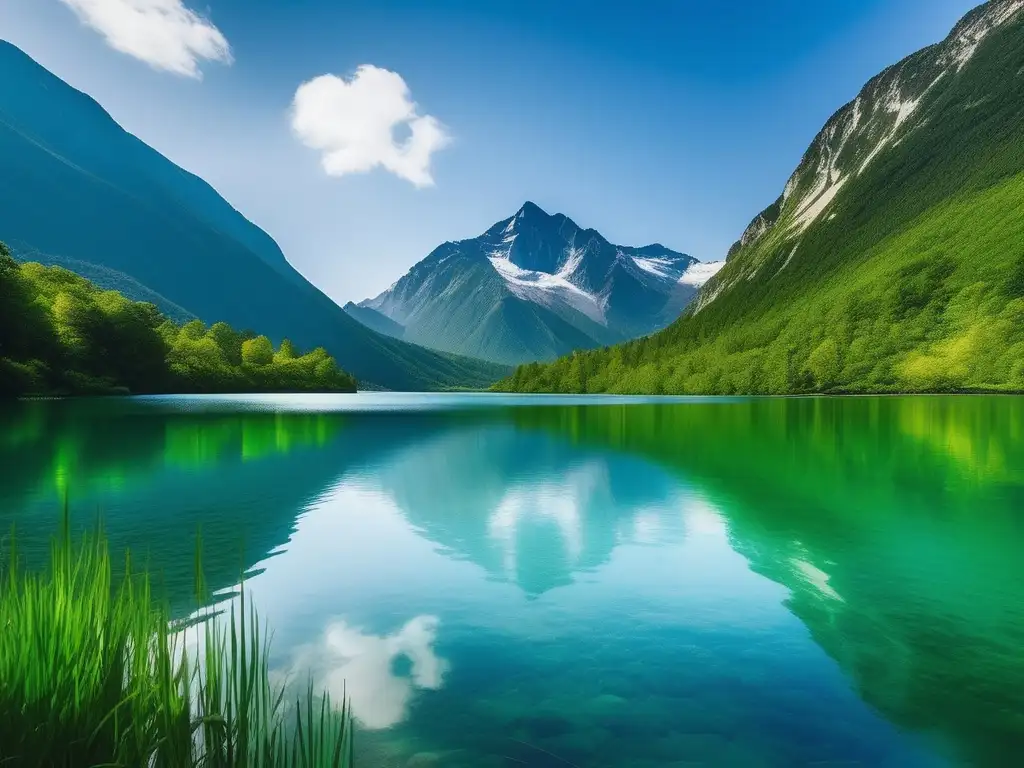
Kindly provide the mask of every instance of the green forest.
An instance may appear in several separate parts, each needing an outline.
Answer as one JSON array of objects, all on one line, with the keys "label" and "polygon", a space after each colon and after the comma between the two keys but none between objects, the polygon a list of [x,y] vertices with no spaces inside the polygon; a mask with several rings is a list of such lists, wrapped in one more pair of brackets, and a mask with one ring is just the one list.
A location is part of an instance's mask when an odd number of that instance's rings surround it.
[{"label": "green forest", "polygon": [[[793,226],[794,203],[769,207],[762,216],[776,224],[752,245],[734,247],[725,266],[702,291],[711,300],[653,336],[606,349],[575,353],[551,363],[522,366],[494,389],[523,392],[686,394],[690,395],[935,392],[1024,392],[1024,131],[1024,18],[993,32],[956,77],[938,77],[941,46],[925,49],[900,65],[905,83],[939,83],[919,93],[921,122],[847,179],[824,215],[803,231]],[[840,161],[858,168],[878,139],[870,130],[844,148]],[[813,145],[804,162],[811,168],[821,146]],[[894,77],[895,67],[878,77]]]},{"label": "green forest", "polygon": [[1024,196],[1024,174],[980,193],[968,194],[933,209],[908,228],[836,268],[831,275],[808,277],[794,273],[789,285],[762,286],[767,296],[731,295],[696,314],[685,316],[662,333],[618,346],[564,357],[551,364],[525,365],[494,388],[509,391],[671,394],[763,394],[1024,391],[1024,221],[1019,212]]},{"label": "green forest", "polygon": [[88,394],[126,394],[268,392],[353,392],[357,381],[340,368],[322,347],[302,355],[286,338],[276,349],[269,338],[248,330],[239,331],[220,321],[208,327],[198,319],[179,325],[165,316],[153,304],[128,300],[116,291],[102,291],[89,281],[64,268],[15,261],[8,247],[0,242],[0,397]]}]

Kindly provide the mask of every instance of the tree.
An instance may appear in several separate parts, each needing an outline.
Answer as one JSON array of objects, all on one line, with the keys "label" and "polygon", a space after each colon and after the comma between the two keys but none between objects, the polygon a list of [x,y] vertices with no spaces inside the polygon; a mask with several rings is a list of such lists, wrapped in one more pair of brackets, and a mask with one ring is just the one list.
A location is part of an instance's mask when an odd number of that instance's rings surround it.
[{"label": "tree", "polygon": [[101,351],[95,341],[97,327],[102,321],[102,312],[84,296],[68,291],[60,291],[55,297],[52,307],[52,311],[58,336],[62,344],[80,365],[96,358],[97,353]]},{"label": "tree", "polygon": [[242,360],[244,364],[252,366],[264,366],[272,364],[274,360],[274,351],[272,343],[268,337],[261,335],[253,339],[247,340],[242,344]]},{"label": "tree", "polygon": [[841,364],[838,346],[834,338],[830,337],[822,342],[811,354],[808,360],[808,368],[813,374],[818,387],[823,389],[831,386],[839,381],[841,370]]},{"label": "tree", "polygon": [[230,364],[236,366],[242,364],[242,352],[243,336],[234,330],[231,326],[224,322],[217,322],[212,325],[206,335],[215,342],[221,350],[225,359]]},{"label": "tree", "polygon": [[193,340],[200,340],[206,333],[206,328],[202,321],[197,319],[189,322],[182,326],[180,333],[187,338]]},{"label": "tree", "polygon": [[45,378],[42,364],[37,359],[26,363],[14,362],[0,356],[0,397],[17,397],[31,394],[41,391],[45,386]]},{"label": "tree", "polygon": [[167,374],[167,359],[170,348],[159,330],[163,320],[156,306],[149,303],[123,301],[115,312],[109,315],[109,337],[104,345],[108,351],[107,360],[115,379],[134,392],[164,391],[169,385]]},{"label": "tree", "polygon": [[322,386],[329,386],[335,383],[341,373],[333,359],[329,358],[317,363],[314,368],[314,374],[316,382]]},{"label": "tree", "polygon": [[168,355],[168,360],[176,377],[185,391],[196,392],[223,391],[230,387],[233,378],[231,368],[227,364],[218,345],[207,336],[195,340],[181,334]]},{"label": "tree", "polygon": [[276,354],[269,338],[248,332],[238,333],[226,323],[214,323],[209,329],[197,319],[180,327],[161,314],[154,304],[132,301],[116,291],[101,291],[89,281],[64,268],[15,261],[9,249],[0,242],[0,396],[126,392],[139,394],[161,392],[352,391],[356,384],[321,347],[304,356],[289,342],[283,342]]},{"label": "tree", "polygon": [[274,362],[278,363],[295,360],[298,358],[298,354],[294,346],[290,340],[284,339],[281,344],[278,351],[274,355]]},{"label": "tree", "polygon": [[14,259],[10,250],[4,242],[0,241],[0,278],[4,277],[18,270],[18,264]]}]

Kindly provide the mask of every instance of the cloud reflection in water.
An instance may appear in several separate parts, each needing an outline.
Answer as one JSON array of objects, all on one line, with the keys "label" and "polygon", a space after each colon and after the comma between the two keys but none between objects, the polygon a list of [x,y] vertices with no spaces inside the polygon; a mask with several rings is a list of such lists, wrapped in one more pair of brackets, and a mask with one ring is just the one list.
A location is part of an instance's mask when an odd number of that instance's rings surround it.
[{"label": "cloud reflection in water", "polygon": [[[448,662],[438,657],[434,649],[439,623],[437,617],[422,615],[414,618],[393,634],[382,636],[369,634],[340,620],[328,624],[318,642],[298,647],[294,652],[289,678],[295,681],[305,681],[311,677],[316,688],[328,691],[334,701],[341,701],[347,696],[355,717],[364,728],[381,729],[396,725],[404,719],[410,702],[417,689],[438,690],[443,684]],[[407,659],[410,666],[407,674],[402,674],[401,659]]]}]

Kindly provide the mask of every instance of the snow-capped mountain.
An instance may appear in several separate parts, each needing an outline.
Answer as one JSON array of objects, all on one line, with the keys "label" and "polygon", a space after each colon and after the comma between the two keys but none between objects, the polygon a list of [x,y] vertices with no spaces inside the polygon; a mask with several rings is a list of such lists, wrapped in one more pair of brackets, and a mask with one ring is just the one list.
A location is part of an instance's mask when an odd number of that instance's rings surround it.
[{"label": "snow-capped mountain", "polygon": [[550,215],[529,201],[513,216],[497,223],[479,237],[441,245],[380,296],[348,309],[353,317],[367,323],[368,312],[376,312],[401,326],[400,338],[447,351],[508,364],[550,359],[577,349],[602,346],[649,334],[671,323],[722,263],[705,263],[657,244],[637,248],[613,245],[593,229],[582,229],[563,214]]}]

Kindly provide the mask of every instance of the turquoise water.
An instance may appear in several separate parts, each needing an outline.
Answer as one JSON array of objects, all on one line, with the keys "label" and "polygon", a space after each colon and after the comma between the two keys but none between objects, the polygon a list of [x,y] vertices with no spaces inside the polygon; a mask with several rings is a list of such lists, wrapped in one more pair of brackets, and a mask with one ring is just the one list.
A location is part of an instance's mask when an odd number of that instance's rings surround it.
[{"label": "turquoise water", "polygon": [[230,593],[244,570],[253,600],[274,632],[274,669],[349,696],[360,726],[357,751],[363,766],[506,766],[859,765],[878,766],[1013,765],[1024,752],[1024,400],[1018,398],[652,399],[369,394],[337,397],[148,398],[20,403],[0,410],[0,524],[17,523],[19,545],[38,557],[66,493],[83,528],[100,512],[113,543],[143,552],[179,611],[189,611],[196,532],[201,529],[207,580]]}]

